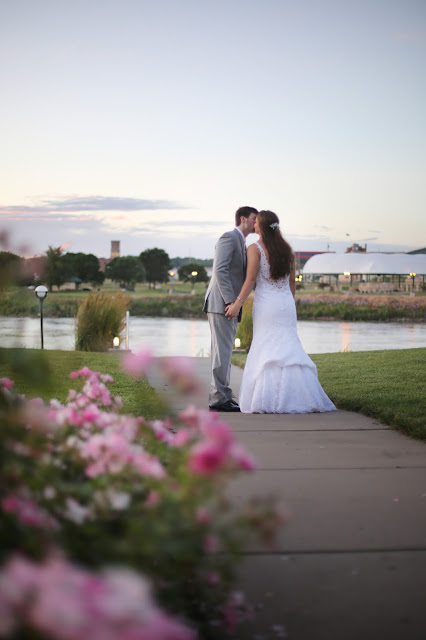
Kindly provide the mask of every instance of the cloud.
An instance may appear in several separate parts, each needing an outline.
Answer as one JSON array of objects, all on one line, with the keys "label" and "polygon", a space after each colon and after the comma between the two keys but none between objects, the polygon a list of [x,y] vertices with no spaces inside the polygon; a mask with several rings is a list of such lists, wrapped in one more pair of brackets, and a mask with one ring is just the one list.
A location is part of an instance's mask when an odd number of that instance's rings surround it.
[{"label": "cloud", "polygon": [[314,227],[315,228],[321,231],[326,232],[332,231],[332,228],[328,227],[329,226],[319,225],[313,225]]},{"label": "cloud", "polygon": [[0,214],[2,217],[11,216],[26,216],[30,214],[74,213],[81,212],[132,211],[187,210],[193,208],[175,201],[163,200],[142,199],[125,197],[95,196],[88,196],[84,197],[71,197],[59,199],[47,199],[41,200],[40,204],[30,206],[26,205],[18,205],[10,206],[0,205]]}]

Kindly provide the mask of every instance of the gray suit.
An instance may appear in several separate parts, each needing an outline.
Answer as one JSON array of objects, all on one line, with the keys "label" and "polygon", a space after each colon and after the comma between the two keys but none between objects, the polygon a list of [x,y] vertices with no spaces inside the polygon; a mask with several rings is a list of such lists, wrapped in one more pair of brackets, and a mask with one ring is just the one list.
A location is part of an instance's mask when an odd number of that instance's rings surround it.
[{"label": "gray suit", "polygon": [[212,371],[211,388],[209,396],[209,406],[220,404],[232,399],[232,391],[230,387],[231,356],[238,322],[241,317],[230,320],[224,315],[226,305],[235,301],[245,279],[246,271],[246,251],[244,237],[236,227],[235,229],[222,235],[219,239],[216,246],[212,277],[206,293],[205,302],[203,310],[207,313],[211,331],[211,361]]}]

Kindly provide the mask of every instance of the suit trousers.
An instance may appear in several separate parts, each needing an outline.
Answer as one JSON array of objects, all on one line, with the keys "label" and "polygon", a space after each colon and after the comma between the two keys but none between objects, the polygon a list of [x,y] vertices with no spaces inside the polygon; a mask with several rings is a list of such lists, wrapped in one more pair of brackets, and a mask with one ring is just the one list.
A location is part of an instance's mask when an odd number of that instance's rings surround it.
[{"label": "suit trousers", "polygon": [[211,365],[212,371],[211,386],[209,396],[209,406],[224,403],[232,399],[232,390],[230,387],[231,359],[238,322],[237,317],[230,320],[223,314],[212,312],[207,312],[211,333]]}]

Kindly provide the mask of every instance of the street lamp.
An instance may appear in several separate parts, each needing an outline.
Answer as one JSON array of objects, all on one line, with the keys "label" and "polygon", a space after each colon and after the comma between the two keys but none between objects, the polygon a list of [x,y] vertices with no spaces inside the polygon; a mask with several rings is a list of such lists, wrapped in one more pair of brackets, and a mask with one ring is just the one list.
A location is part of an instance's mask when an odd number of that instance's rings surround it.
[{"label": "street lamp", "polygon": [[417,272],[410,272],[410,274],[409,274],[412,279],[412,291],[414,294],[414,280],[417,274],[415,273]]},{"label": "street lamp", "polygon": [[352,275],[350,271],[344,271],[344,274],[343,274],[346,278],[349,277],[350,277],[350,287],[352,287]]},{"label": "street lamp", "polygon": [[40,308],[40,318],[41,340],[41,349],[44,349],[43,326],[43,304],[44,300],[47,296],[48,290],[44,285],[38,285],[35,290],[35,295],[39,298]]},{"label": "street lamp", "polygon": [[194,270],[191,272],[192,280],[192,293],[196,292],[195,291],[194,286],[195,288],[195,280],[194,280],[198,275],[198,271]]}]

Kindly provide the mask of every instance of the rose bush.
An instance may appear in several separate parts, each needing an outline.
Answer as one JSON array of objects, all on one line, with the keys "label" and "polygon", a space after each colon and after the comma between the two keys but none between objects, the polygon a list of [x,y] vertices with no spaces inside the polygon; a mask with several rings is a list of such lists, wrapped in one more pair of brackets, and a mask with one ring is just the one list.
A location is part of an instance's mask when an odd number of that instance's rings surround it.
[{"label": "rose bush", "polygon": [[[1,525],[0,544],[0,633],[2,637],[75,639],[83,637],[137,640],[149,640],[223,637],[225,629],[231,632],[242,612],[247,613],[242,596],[233,592],[234,571],[243,546],[257,538],[270,545],[281,519],[270,502],[249,501],[238,507],[231,505],[226,495],[227,481],[236,474],[254,470],[256,464],[217,413],[191,407],[173,419],[150,421],[124,414],[120,398],[112,396],[107,386],[115,381],[109,376],[84,368],[70,375],[80,388],[70,390],[66,404],[27,399],[15,392],[12,380],[0,379],[0,410],[3,436],[0,445]],[[194,390],[198,384],[186,360],[170,359],[162,363],[164,375],[182,392]],[[128,355],[124,364],[129,375],[143,376],[154,361],[147,351]]]}]

